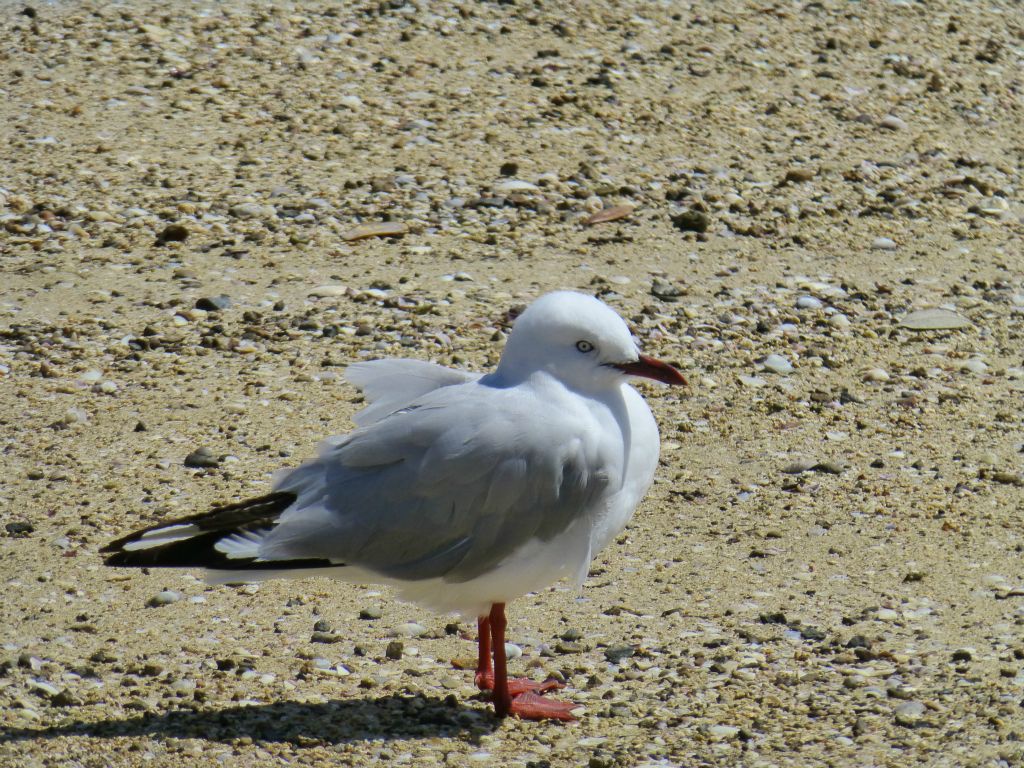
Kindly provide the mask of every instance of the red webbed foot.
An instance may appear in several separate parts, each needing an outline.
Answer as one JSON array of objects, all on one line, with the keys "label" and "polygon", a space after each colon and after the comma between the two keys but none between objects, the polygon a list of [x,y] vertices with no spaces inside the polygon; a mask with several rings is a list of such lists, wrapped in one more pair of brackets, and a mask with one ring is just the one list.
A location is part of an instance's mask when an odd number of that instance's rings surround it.
[{"label": "red webbed foot", "polygon": [[509,704],[507,714],[521,719],[534,721],[545,720],[556,720],[570,722],[577,720],[570,712],[579,705],[570,702],[547,698],[531,692],[527,692],[513,697]]},{"label": "red webbed foot", "polygon": [[[556,690],[566,687],[552,677],[540,682],[525,678],[514,678],[507,681],[509,695],[515,697],[527,693],[532,693],[540,695],[552,690]],[[493,673],[482,673],[478,672],[475,677],[475,683],[480,691],[494,691],[494,678]]]}]

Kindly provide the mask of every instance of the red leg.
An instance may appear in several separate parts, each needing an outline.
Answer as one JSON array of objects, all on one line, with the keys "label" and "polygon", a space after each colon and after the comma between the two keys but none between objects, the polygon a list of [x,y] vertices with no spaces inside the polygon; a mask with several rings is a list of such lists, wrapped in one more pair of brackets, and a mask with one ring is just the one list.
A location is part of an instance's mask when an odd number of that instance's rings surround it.
[{"label": "red leg", "polygon": [[483,691],[491,690],[493,686],[494,675],[492,666],[490,621],[488,617],[478,617],[478,663],[475,678],[475,682],[478,688]]},{"label": "red leg", "polygon": [[505,637],[506,621],[503,603],[497,603],[492,606],[489,619],[494,661],[493,701],[496,715],[501,718],[511,715],[530,720],[555,719],[569,721],[575,720],[571,713],[575,705],[569,702],[546,699],[536,693],[529,691],[512,694],[507,676],[507,664],[505,652]]},{"label": "red leg", "polygon": [[[480,691],[492,691],[494,687],[494,672],[492,664],[491,631],[490,617],[478,617],[478,662],[475,677],[475,683]],[[527,678],[516,678],[507,680],[508,689],[511,696],[515,697],[528,692],[542,694],[548,691],[563,688],[562,684],[553,679],[537,682]]]}]

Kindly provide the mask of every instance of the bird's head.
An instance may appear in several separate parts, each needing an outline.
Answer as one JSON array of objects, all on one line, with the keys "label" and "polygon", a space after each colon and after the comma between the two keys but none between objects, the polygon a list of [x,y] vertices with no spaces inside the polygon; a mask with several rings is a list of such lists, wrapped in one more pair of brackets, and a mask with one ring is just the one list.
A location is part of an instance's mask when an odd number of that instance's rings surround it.
[{"label": "bird's head", "polygon": [[541,370],[546,371],[573,389],[583,391],[606,388],[621,383],[625,376],[645,377],[669,384],[685,384],[686,380],[676,369],[666,363],[640,354],[637,344],[624,320],[608,306],[594,297],[574,292],[560,291],[547,294],[534,301],[517,319],[510,335],[497,370],[498,376],[510,380],[519,380]]}]

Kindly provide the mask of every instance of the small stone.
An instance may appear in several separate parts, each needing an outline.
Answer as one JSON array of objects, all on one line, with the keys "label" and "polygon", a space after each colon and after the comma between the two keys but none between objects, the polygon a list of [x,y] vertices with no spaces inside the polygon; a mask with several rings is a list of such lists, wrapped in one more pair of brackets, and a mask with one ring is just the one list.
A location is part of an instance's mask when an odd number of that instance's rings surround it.
[{"label": "small stone", "polygon": [[346,241],[351,242],[374,237],[399,237],[408,233],[409,229],[407,225],[401,222],[380,222],[380,223],[361,225],[354,228],[342,234],[342,238]]},{"label": "small stone", "polygon": [[162,245],[171,242],[181,242],[186,240],[189,235],[189,231],[187,227],[181,224],[170,224],[158,233],[156,240],[156,245]]},{"label": "small stone", "polygon": [[508,177],[515,176],[519,170],[519,164],[514,161],[505,161],[500,167],[499,172],[501,176]]},{"label": "small stone", "polygon": [[949,330],[965,328],[971,326],[970,320],[955,312],[948,310],[935,308],[916,311],[908,314],[899,323],[900,327],[915,331],[940,330]]},{"label": "small stone", "polygon": [[1002,470],[998,470],[991,472],[988,476],[995,482],[1007,485],[1024,486],[1024,477],[1019,473]]},{"label": "small stone", "polygon": [[342,636],[329,631],[314,631],[311,635],[310,642],[330,644],[341,642],[344,638]]},{"label": "small stone", "polygon": [[505,643],[506,658],[510,660],[518,658],[523,655],[523,651],[518,645],[511,643]]},{"label": "small stone", "polygon": [[813,626],[801,626],[798,631],[803,639],[814,642],[819,642],[825,640],[827,636],[825,632]]},{"label": "small stone", "polygon": [[897,243],[889,237],[876,237],[872,242],[872,249],[890,251],[897,249]]},{"label": "small stone", "polygon": [[894,715],[896,723],[905,727],[915,727],[921,724],[921,719],[927,709],[921,701],[912,700],[902,703],[894,708]]},{"label": "small stone", "polygon": [[780,375],[786,375],[792,372],[794,369],[793,365],[784,357],[774,353],[768,355],[761,363],[767,370]]},{"label": "small stone", "polygon": [[965,648],[955,650],[951,657],[954,662],[968,662],[973,660],[973,649]]},{"label": "small stone", "polygon": [[232,306],[232,298],[222,293],[221,295],[212,297],[203,297],[197,300],[195,304],[195,308],[201,310],[209,312],[217,312],[228,308]]},{"label": "small stone", "polygon": [[185,466],[191,468],[213,468],[220,465],[221,460],[209,447],[201,447],[187,455],[184,461]]},{"label": "small stone", "polygon": [[170,683],[169,687],[172,692],[180,696],[184,696],[193,694],[196,691],[197,685],[194,679],[183,678],[185,679],[177,679]]},{"label": "small stone", "polygon": [[802,167],[787,169],[784,180],[785,182],[794,183],[799,183],[809,181],[816,175],[816,171],[814,169]]},{"label": "small stone", "polygon": [[874,382],[879,383],[889,381],[890,377],[889,373],[880,368],[870,368],[862,374],[862,379],[867,382]]},{"label": "small stone", "polygon": [[157,607],[172,604],[180,601],[183,597],[181,593],[171,590],[164,590],[151,597],[147,602],[147,606],[152,607]]},{"label": "small stone", "polygon": [[824,473],[837,475],[842,474],[845,468],[841,463],[835,461],[827,460],[815,464],[812,468],[813,470]]},{"label": "small stone", "polygon": [[667,302],[676,302],[683,295],[684,291],[680,288],[672,283],[659,277],[657,277],[652,280],[651,294],[660,299]]},{"label": "small stone", "polygon": [[34,526],[31,522],[25,521],[14,521],[6,524],[5,529],[8,534],[12,536],[26,536],[34,531]]},{"label": "small stone", "polygon": [[697,210],[687,210],[672,216],[672,222],[676,228],[682,231],[689,231],[703,233],[709,229],[711,222],[711,218],[707,214]]},{"label": "small stone", "polygon": [[511,194],[538,191],[538,187],[532,183],[516,179],[511,179],[495,184],[493,189],[496,194],[507,196]]},{"label": "small stone", "polygon": [[386,648],[385,654],[388,659],[397,660],[401,660],[403,656],[404,644],[400,641],[394,640],[389,642]]},{"label": "small stone", "polygon": [[800,474],[814,469],[819,463],[812,459],[801,458],[793,461],[783,467],[781,471],[786,474]]},{"label": "small stone", "polygon": [[617,665],[622,661],[633,656],[635,652],[634,646],[624,645],[607,647],[604,652],[604,656],[609,663]]},{"label": "small stone", "polygon": [[383,613],[381,609],[376,607],[365,608],[359,611],[359,618],[363,620],[374,620],[382,618]]},{"label": "small stone", "polygon": [[559,643],[555,647],[555,651],[560,654],[575,654],[584,653],[588,648],[583,644],[578,642],[566,642],[564,641]]},{"label": "small stone", "polygon": [[977,375],[982,375],[988,370],[988,366],[984,361],[977,358],[972,358],[965,361],[961,366],[961,370]]},{"label": "small stone", "polygon": [[423,636],[428,632],[427,628],[420,624],[413,622],[408,622],[400,625],[395,628],[394,633],[396,636],[413,638]]},{"label": "small stone", "polygon": [[878,124],[881,128],[894,131],[904,130],[908,127],[906,122],[895,116],[890,114],[883,117]]},{"label": "small stone", "polygon": [[55,697],[63,690],[58,686],[44,680],[35,680],[30,682],[30,687],[48,697]]},{"label": "small stone", "polygon": [[326,298],[346,296],[349,291],[347,286],[339,284],[330,284],[318,286],[309,291],[308,296],[315,298]]},{"label": "small stone", "polygon": [[823,305],[822,301],[813,296],[806,296],[806,295],[798,298],[796,302],[796,307],[799,309],[820,309]]},{"label": "small stone", "polygon": [[50,700],[51,705],[57,707],[66,707],[81,706],[84,702],[76,695],[65,689],[52,696]]},{"label": "small stone", "polygon": [[273,207],[258,204],[258,203],[249,202],[234,205],[229,210],[230,214],[236,218],[245,219],[251,219],[271,215],[275,212]]},{"label": "small stone", "polygon": [[329,621],[325,619],[320,619],[314,623],[314,631],[321,632],[329,632],[333,631],[333,627]]}]

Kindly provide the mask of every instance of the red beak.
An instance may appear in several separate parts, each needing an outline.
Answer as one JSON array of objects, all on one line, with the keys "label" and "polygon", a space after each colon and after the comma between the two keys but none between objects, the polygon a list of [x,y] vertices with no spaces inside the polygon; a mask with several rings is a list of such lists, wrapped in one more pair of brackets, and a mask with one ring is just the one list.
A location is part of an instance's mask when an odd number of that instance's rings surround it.
[{"label": "red beak", "polygon": [[662,361],[646,356],[640,355],[638,360],[634,362],[612,365],[628,375],[648,378],[671,385],[684,385],[688,383],[684,376],[672,366]]}]

